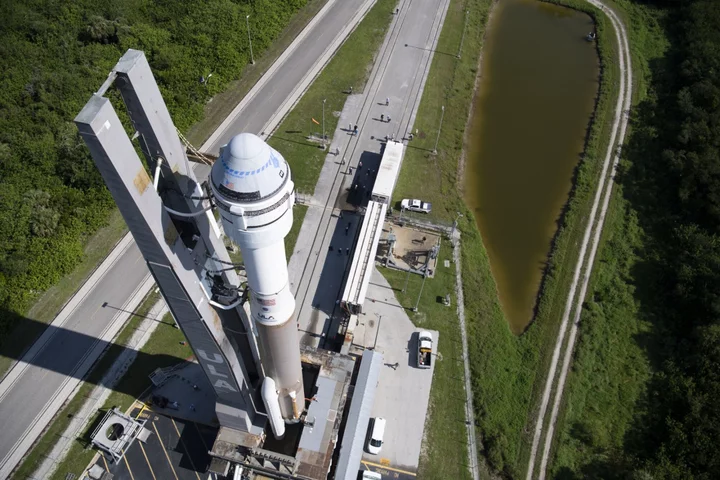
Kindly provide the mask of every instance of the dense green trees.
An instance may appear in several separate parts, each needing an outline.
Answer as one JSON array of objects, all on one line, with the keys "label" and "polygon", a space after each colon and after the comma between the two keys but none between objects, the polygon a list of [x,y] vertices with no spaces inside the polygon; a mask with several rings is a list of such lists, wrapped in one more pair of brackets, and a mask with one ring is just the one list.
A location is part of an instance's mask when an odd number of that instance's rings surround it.
[{"label": "dense green trees", "polygon": [[[84,238],[104,223],[113,204],[72,121],[93,91],[97,90],[118,58],[129,48],[145,50],[176,125],[184,130],[201,118],[206,101],[242,71],[249,59],[245,16],[249,13],[255,53],[260,53],[278,36],[291,17],[308,0],[195,0],[179,1],[119,0],[108,2],[93,0],[7,0],[0,3],[0,57],[3,61],[0,77],[0,265],[0,306],[22,312],[35,294],[49,287],[75,266],[81,257]],[[212,81],[205,85],[199,80],[213,72]],[[0,320],[0,333],[10,326]]]}]

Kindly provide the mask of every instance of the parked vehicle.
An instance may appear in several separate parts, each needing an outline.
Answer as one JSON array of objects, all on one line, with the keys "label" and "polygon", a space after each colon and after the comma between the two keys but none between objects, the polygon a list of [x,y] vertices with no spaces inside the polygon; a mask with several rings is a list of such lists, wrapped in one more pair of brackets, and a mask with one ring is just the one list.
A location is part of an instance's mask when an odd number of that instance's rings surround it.
[{"label": "parked vehicle", "polygon": [[403,199],[401,202],[401,207],[403,210],[407,210],[424,213],[430,213],[432,209],[431,203],[425,202],[421,200],[417,199]]},{"label": "parked vehicle", "polygon": [[382,417],[378,417],[374,419],[372,431],[370,438],[368,442],[367,449],[368,453],[373,454],[379,454],[381,450],[383,443],[383,438],[386,424],[386,420]]},{"label": "parked vehicle", "polygon": [[431,368],[432,354],[432,347],[433,341],[431,333],[427,331],[422,331],[418,333],[417,368]]},{"label": "parked vehicle", "polygon": [[363,470],[362,480],[382,480],[382,476],[380,473],[367,470],[365,470],[364,472]]}]

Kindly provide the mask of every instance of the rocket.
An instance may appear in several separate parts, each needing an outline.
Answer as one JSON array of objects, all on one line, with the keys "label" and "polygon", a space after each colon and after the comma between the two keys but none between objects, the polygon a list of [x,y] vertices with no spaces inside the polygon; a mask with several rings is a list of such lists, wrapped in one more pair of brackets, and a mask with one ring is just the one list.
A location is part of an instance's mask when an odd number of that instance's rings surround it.
[{"label": "rocket", "polygon": [[305,403],[297,326],[292,320],[295,308],[295,299],[290,290],[284,244],[284,238],[292,228],[295,195],[289,167],[282,155],[257,136],[243,132],[231,139],[211,169],[210,183],[225,232],[240,248],[245,266],[250,294],[250,308],[253,322],[257,330],[260,359],[264,376],[261,394],[274,435],[279,439],[284,435],[285,423],[297,423],[303,411]]}]

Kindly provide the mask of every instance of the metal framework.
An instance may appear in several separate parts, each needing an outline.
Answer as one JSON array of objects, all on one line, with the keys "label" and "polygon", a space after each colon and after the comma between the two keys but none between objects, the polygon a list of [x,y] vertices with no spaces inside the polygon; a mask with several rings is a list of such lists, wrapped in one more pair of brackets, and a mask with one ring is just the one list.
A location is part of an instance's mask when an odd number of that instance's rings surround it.
[{"label": "metal framework", "polygon": [[[74,120],[127,224],[179,327],[186,337],[217,396],[216,413],[222,425],[261,435],[266,419],[261,403],[254,395],[260,373],[254,359],[257,355],[251,325],[244,310],[232,306],[239,296],[237,274],[225,267],[230,258],[218,234],[219,230],[205,200],[206,196],[195,177],[143,52],[130,49],[119,61],[101,88],[88,102]],[[154,183],[137,154],[134,146],[109,99],[102,96],[113,83],[119,89],[136,132],[140,148],[156,177]]]}]

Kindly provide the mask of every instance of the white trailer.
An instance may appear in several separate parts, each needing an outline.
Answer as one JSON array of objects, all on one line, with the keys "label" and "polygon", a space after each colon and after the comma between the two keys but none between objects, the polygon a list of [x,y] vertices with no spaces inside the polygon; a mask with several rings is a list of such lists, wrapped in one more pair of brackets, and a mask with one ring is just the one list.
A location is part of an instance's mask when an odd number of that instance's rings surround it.
[{"label": "white trailer", "polygon": [[371,195],[371,199],[379,203],[390,205],[392,194],[398,178],[404,154],[404,144],[400,142],[388,141],[386,144]]}]

